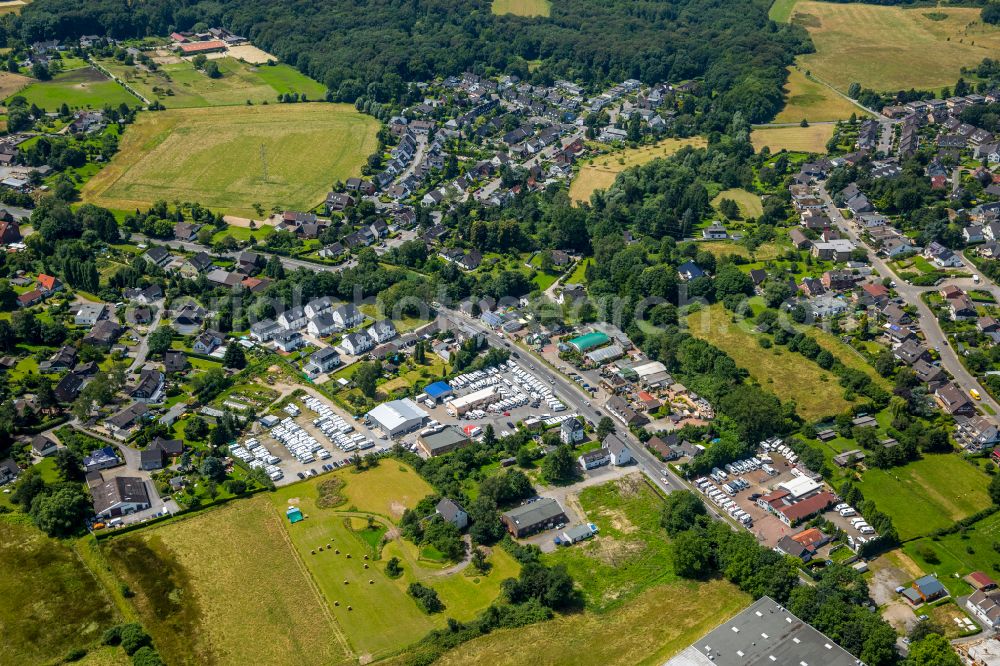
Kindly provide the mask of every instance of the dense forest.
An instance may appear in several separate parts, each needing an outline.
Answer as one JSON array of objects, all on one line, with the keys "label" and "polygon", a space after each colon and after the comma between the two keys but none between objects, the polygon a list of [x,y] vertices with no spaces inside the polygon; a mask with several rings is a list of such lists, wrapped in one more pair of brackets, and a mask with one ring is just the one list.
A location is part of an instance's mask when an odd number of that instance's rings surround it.
[{"label": "dense forest", "polygon": [[[766,3],[743,0],[566,0],[553,4],[551,19],[492,15],[489,0],[410,0],[285,0],[271,4],[246,0],[147,0],[138,4],[123,0],[94,0],[85,4],[69,0],[36,0],[6,26],[8,38],[19,38],[27,42],[51,38],[67,39],[89,34],[128,38],[220,25],[246,36],[261,47],[328,86],[336,100],[352,102],[363,94],[382,102],[401,98],[407,83],[470,70],[485,74],[507,72],[542,82],[565,77],[594,87],[635,77],[648,83],[704,77],[704,91],[717,95],[720,111],[742,110],[752,121],[765,120],[779,109],[785,72],[794,55],[810,48],[807,35],[800,27],[775,24],[768,20]],[[541,65],[529,74],[529,63],[537,61]]]}]

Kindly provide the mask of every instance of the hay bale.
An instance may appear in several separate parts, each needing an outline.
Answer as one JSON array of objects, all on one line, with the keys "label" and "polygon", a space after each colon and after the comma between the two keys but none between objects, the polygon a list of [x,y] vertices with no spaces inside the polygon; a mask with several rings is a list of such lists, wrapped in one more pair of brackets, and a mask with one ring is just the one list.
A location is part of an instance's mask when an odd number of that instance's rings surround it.
[{"label": "hay bale", "polygon": [[374,584],[374,580],[372,579],[370,579],[369,582],[369,584]]},{"label": "hay bale", "polygon": [[364,569],[366,569],[366,571],[369,567],[368,563],[364,564]]}]

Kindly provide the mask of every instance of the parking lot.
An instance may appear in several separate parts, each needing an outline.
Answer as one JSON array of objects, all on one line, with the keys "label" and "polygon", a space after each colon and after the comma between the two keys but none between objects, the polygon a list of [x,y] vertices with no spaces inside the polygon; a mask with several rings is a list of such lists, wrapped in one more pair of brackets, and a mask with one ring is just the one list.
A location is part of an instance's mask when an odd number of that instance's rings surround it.
[{"label": "parking lot", "polygon": [[251,435],[243,439],[231,449],[231,456],[241,459],[251,467],[263,467],[277,485],[283,485],[349,464],[354,455],[385,454],[391,449],[391,442],[372,432],[363,424],[340,412],[329,401],[311,394],[290,403],[279,423],[270,428],[258,424]]}]

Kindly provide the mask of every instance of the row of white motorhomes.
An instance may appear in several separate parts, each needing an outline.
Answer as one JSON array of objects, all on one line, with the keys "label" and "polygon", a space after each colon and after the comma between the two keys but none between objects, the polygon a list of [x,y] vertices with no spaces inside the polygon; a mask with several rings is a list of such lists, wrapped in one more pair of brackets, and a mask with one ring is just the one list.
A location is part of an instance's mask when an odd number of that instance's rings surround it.
[{"label": "row of white motorhomes", "polygon": [[[859,532],[864,535],[871,535],[875,534],[875,530],[861,517],[855,517],[850,520],[851,526],[855,528]],[[840,503],[833,508],[842,516],[846,518],[856,516],[857,512],[852,507],[845,503]]]},{"label": "row of white motorhomes", "polygon": [[287,417],[271,430],[271,435],[287,449],[296,460],[303,464],[313,463],[317,456],[321,459],[327,459],[331,457],[331,453],[327,450],[311,435],[289,417]]},{"label": "row of white motorhomes", "polygon": [[[354,431],[354,426],[338,415],[326,404],[314,397],[308,396],[303,399],[303,404],[312,411],[318,414],[318,418],[312,420],[313,425],[320,429],[332,443],[344,452],[350,452],[369,449],[374,446],[374,442],[361,433],[349,434]],[[324,456],[320,453],[321,459],[328,459],[329,455]]]},{"label": "row of white motorhomes", "polygon": [[798,455],[788,446],[783,443],[781,439],[777,438],[771,438],[760,443],[761,448],[766,452],[774,452],[778,453],[786,459],[789,463],[794,464],[798,461]]},{"label": "row of white motorhomes", "polygon": [[250,468],[263,468],[273,482],[283,478],[283,472],[277,465],[281,460],[272,454],[255,438],[249,438],[241,445],[235,445],[230,450],[230,454],[246,463]]},{"label": "row of white motorhomes", "polygon": [[[718,488],[708,479],[703,477],[695,480],[695,484],[712,502],[725,511],[732,517],[747,527],[752,527],[753,522],[751,516],[739,507],[737,503],[728,496],[736,493],[726,493]],[[750,486],[744,479],[736,479],[729,484],[737,486],[742,489]]]}]

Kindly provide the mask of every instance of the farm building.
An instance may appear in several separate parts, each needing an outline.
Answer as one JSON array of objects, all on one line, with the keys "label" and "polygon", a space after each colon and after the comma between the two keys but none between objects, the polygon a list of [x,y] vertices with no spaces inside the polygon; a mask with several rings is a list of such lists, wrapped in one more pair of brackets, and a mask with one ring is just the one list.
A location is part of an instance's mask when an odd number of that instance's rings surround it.
[{"label": "farm building", "polygon": [[182,43],[178,45],[180,53],[185,56],[192,56],[202,54],[221,52],[227,50],[227,46],[222,40],[210,40],[208,41]]},{"label": "farm building", "polygon": [[531,535],[553,527],[568,520],[565,513],[557,500],[550,498],[542,498],[537,500],[503,513],[500,518],[512,536],[520,538]]}]

